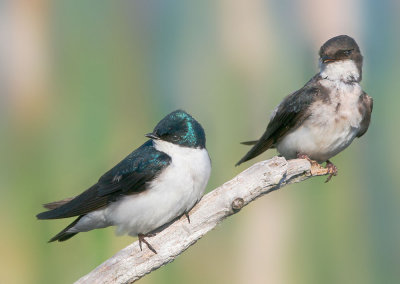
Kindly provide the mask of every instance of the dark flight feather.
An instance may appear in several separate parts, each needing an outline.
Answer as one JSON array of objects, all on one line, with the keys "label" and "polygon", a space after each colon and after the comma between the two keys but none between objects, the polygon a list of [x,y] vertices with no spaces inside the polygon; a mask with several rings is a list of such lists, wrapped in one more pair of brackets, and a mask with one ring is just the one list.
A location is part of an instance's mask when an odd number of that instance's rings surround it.
[{"label": "dark flight feather", "polygon": [[252,141],[245,141],[240,143],[240,144],[245,145],[253,145],[258,144],[256,143],[260,140],[254,140]]},{"label": "dark flight feather", "polygon": [[80,216],[76,219],[59,233],[49,240],[49,242],[59,241],[60,242],[65,241],[76,235],[78,233],[73,233],[67,232],[68,230],[78,223],[78,221],[84,216]]},{"label": "dark flight feather", "polygon": [[103,207],[112,202],[117,200],[123,196],[142,192],[146,187],[146,183],[151,181],[171,162],[171,158],[166,154],[155,149],[151,139],[130,154],[123,160],[101,177],[98,182],[79,195],[67,202],[62,201],[46,204],[45,207],[53,209],[36,215],[38,219],[57,219],[83,215]]},{"label": "dark flight feather", "polygon": [[67,203],[73,199],[74,198],[68,198],[58,201],[48,203],[44,204],[43,205],[44,208],[51,210],[59,207]]},{"label": "dark flight feather", "polygon": [[[317,100],[329,100],[329,91],[324,87],[319,84],[320,75],[316,75],[303,87],[297,91],[287,96],[277,108],[276,112],[271,119],[266,130],[262,136],[249,151],[236,165],[236,166],[257,156],[270,148],[272,148],[276,142],[289,132],[294,130],[309,116],[309,112],[307,110],[310,105]],[[244,142],[246,146],[256,141]]]},{"label": "dark flight feather", "polygon": [[359,132],[356,137],[360,137],[364,135],[368,129],[370,123],[371,115],[373,107],[373,99],[364,92],[363,93],[360,97],[360,103],[359,110],[363,118],[360,124],[361,127]]}]

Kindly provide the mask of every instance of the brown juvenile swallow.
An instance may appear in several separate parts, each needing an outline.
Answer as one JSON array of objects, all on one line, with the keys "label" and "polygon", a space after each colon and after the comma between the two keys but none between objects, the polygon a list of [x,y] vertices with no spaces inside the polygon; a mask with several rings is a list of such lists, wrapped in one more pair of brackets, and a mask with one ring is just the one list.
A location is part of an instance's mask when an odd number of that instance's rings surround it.
[{"label": "brown juvenile swallow", "polygon": [[266,130],[259,140],[245,142],[241,144],[254,145],[250,150],[236,165],[240,164],[253,158],[271,148],[276,148],[281,155],[287,159],[300,158],[305,158],[313,162],[321,163],[326,162],[326,166],[330,175],[327,180],[328,182],[332,176],[337,174],[337,168],[328,160],[349,146],[354,139],[365,134],[369,126],[373,104],[372,98],[365,93],[361,87],[363,57],[355,40],[347,35],[341,35],[330,39],[322,45],[319,52],[320,60],[320,72],[313,77],[300,89],[287,96],[274,110]]}]

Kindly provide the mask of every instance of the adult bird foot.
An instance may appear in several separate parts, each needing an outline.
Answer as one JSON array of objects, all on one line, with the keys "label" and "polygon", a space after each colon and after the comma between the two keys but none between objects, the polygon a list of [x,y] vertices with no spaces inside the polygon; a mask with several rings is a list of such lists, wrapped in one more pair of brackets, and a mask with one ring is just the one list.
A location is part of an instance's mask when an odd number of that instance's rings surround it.
[{"label": "adult bird foot", "polygon": [[142,242],[146,244],[149,249],[156,254],[157,254],[157,251],[149,244],[147,240],[144,239],[147,237],[153,237],[157,234],[138,234],[139,245],[141,252],[142,250]]},{"label": "adult bird foot", "polygon": [[338,170],[336,166],[331,162],[328,160],[327,159],[326,166],[327,172],[329,175],[326,181],[324,182],[326,183],[330,181],[333,176],[337,176]]},{"label": "adult bird foot", "polygon": [[184,215],[185,215],[187,219],[189,224],[191,223],[190,218],[188,212],[185,212]]}]

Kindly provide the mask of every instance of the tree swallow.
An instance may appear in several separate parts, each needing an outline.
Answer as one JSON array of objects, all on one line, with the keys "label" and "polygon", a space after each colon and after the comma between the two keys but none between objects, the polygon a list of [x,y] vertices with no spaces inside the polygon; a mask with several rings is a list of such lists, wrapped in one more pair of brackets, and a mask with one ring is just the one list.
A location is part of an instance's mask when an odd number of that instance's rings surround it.
[{"label": "tree swallow", "polygon": [[211,173],[211,162],[205,146],[206,142],[205,133],[202,127],[192,116],[180,109],[169,114],[157,124],[152,133],[146,134],[149,140],[131,153],[124,159],[100,178],[98,182],[82,193],[74,198],[45,204],[44,208],[51,209],[37,215],[37,219],[57,219],[78,216],[78,218],[48,242],[65,241],[78,233],[115,225],[117,234],[127,234],[139,237],[139,246],[143,241],[149,249],[156,253],[155,249],[143,238],[150,236],[152,231],[184,214],[189,218],[187,214],[195,204],[199,201],[203,194]]},{"label": "tree swallow", "polygon": [[363,59],[359,47],[354,39],[346,35],[341,35],[330,39],[322,45],[319,52],[320,60],[320,72],[308,81],[302,88],[287,96],[273,111],[266,130],[259,140],[244,142],[242,144],[255,146],[236,164],[236,166],[257,156],[270,148],[276,148],[280,154],[287,159],[300,158],[305,158],[314,164],[326,162],[329,176],[326,182],[330,180],[332,176],[337,174],[337,168],[328,160],[350,145],[354,138],[359,137],[366,133],[369,125],[373,106],[373,99],[362,90],[360,83],[362,76],[362,65]]}]

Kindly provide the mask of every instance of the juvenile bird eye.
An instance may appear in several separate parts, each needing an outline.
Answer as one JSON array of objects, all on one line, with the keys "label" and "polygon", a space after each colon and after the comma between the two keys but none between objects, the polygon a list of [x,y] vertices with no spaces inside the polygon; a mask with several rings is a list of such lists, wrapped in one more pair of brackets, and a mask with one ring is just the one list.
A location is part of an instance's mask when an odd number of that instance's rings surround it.
[{"label": "juvenile bird eye", "polygon": [[349,56],[352,52],[354,50],[346,50],[344,52],[343,50],[343,54],[346,56]]}]

